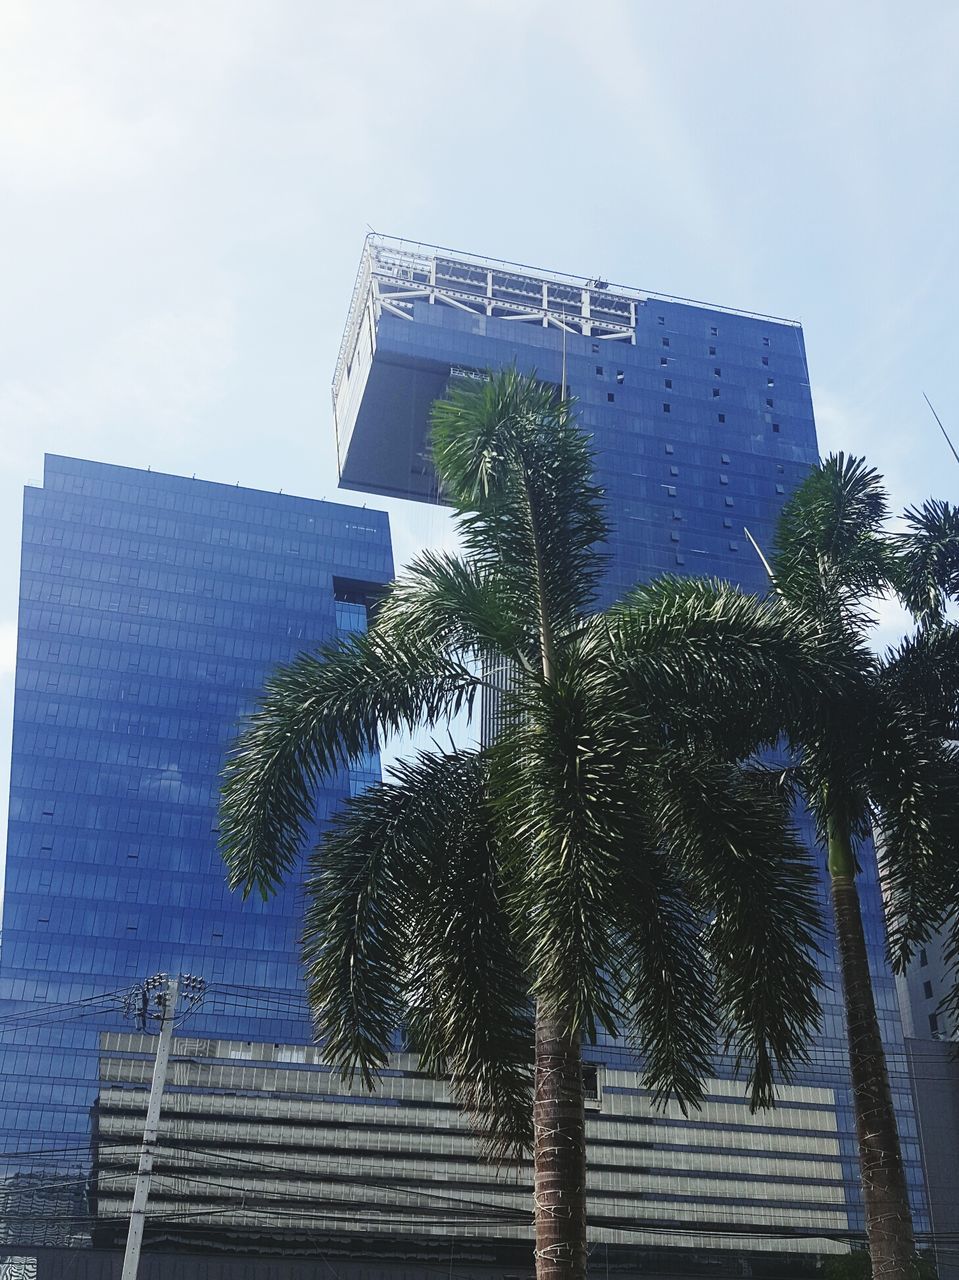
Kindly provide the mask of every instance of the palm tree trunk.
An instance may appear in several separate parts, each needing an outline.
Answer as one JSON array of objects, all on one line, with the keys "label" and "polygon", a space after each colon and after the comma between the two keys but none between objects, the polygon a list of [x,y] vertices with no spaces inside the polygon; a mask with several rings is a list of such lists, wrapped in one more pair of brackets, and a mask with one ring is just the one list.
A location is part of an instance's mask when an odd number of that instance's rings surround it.
[{"label": "palm tree trunk", "polygon": [[828,842],[830,879],[846,1015],[850,1063],[858,1139],[868,1246],[874,1280],[913,1280],[916,1253],[909,1200],[885,1056],[876,1011],[855,875],[855,862],[848,826],[839,819],[829,819]]},{"label": "palm tree trunk", "polygon": [[566,1031],[566,1020],[546,1016],[538,1008],[536,1020],[534,1118],[534,1187],[536,1280],[584,1280],[586,1272],[586,1171],[585,1124],[580,1035]]}]

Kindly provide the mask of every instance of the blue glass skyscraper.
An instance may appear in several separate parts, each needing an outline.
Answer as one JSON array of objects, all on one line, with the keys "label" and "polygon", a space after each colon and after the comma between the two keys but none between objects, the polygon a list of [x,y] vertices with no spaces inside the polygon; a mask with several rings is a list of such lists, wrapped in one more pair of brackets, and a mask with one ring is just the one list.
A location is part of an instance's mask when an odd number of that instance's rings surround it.
[{"label": "blue glass skyscraper", "polygon": [[[365,603],[393,576],[388,521],[382,512],[59,457],[46,457],[43,486],[25,492],[10,821],[0,965],[0,1151],[10,1186],[44,1187],[73,1168],[82,1176],[91,1155],[90,1110],[98,1093],[100,1029],[124,1026],[115,1000],[105,996],[161,971],[198,974],[232,998],[208,1003],[190,1022],[191,1031],[243,1041],[309,1043],[313,1036],[301,994],[296,881],[270,904],[230,893],[217,850],[218,777],[230,742],[274,666],[331,638],[366,625]],[[16,1216],[21,1199],[8,1202],[7,1238],[62,1237],[62,1220],[43,1223],[51,1202],[28,1196],[29,1223]],[[380,773],[373,758],[362,768],[333,778],[318,797],[320,822],[349,792]],[[76,1228],[83,1235],[85,1207],[80,1197]],[[255,988],[260,1000],[242,999]]]},{"label": "blue glass skyscraper", "polygon": [[[610,604],[638,581],[662,573],[721,576],[760,594],[767,589],[766,571],[753,545],[770,548],[780,508],[818,456],[805,348],[800,324],[371,235],[365,248],[336,370],[333,397],[341,482],[346,487],[428,501],[438,499],[426,452],[428,409],[451,379],[513,364],[568,390],[593,441],[610,523],[610,565],[600,604]],[[672,1231],[672,1243],[724,1245],[718,1224],[752,1223],[755,1235],[727,1236],[725,1246],[816,1250],[829,1235],[840,1239],[863,1229],[844,1023],[832,941],[823,957],[825,1024],[797,1096],[783,1094],[795,1109],[789,1134],[785,1105],[763,1133],[731,1105],[743,1095],[721,1069],[711,1089],[718,1102],[686,1120],[678,1112],[659,1128],[654,1146],[669,1142],[675,1178],[635,1178],[636,1213],[653,1221]],[[893,979],[886,962],[884,920],[874,858],[866,848],[861,890],[879,1014],[885,1034],[918,1229],[926,1223],[920,1159]],[[610,1091],[591,1121],[591,1143],[623,1137],[621,1116],[649,1114],[631,1059],[610,1044],[597,1053]],[[620,1172],[591,1157],[591,1189],[594,1193],[627,1187]],[[746,1125],[737,1138],[720,1131],[731,1122]],[[775,1247],[758,1238],[783,1228]],[[638,1149],[646,1133],[632,1129]],[[702,1223],[717,1223],[712,1239]],[[633,1168],[650,1158],[636,1153]]]}]

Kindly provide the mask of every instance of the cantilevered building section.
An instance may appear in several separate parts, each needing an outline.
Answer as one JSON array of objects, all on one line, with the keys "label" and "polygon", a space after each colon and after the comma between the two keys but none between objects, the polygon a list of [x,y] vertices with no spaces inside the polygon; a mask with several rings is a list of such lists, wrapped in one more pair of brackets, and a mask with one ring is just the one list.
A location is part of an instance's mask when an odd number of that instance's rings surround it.
[{"label": "cantilevered building section", "polygon": [[[745,533],[769,550],[781,507],[818,455],[803,335],[798,323],[425,246],[373,236],[366,243],[332,388],[342,485],[425,501],[442,501],[427,456],[428,409],[454,379],[514,364],[570,391],[593,442],[611,526],[608,573],[598,604],[611,603],[639,581],[663,573],[721,576],[760,593],[768,588],[765,572]],[[606,1133],[627,1144],[631,1167],[648,1169],[667,1148],[677,1182],[665,1195],[652,1177],[641,1216],[678,1246],[711,1248],[723,1243],[702,1224],[726,1222],[729,1248],[742,1247],[732,1225],[749,1221],[758,1248],[818,1252],[863,1230],[843,1012],[833,945],[826,941],[823,1033],[786,1104],[770,1115],[730,1129],[731,1114],[709,1107],[684,1119],[670,1113],[640,1130],[617,1130],[628,1095],[638,1088],[635,1058],[614,1042],[593,1050],[604,1086],[590,1125],[595,1186],[603,1186]],[[863,912],[919,1231],[927,1229],[919,1151],[894,983],[885,961],[883,916],[873,857],[866,848],[862,882]],[[742,1088],[720,1064],[710,1096],[742,1097]],[[788,1106],[808,1133],[790,1133]],[[838,1160],[829,1173],[814,1160]],[[813,848],[816,836],[807,822],[805,835]],[[838,1167],[842,1187],[831,1184]]]}]

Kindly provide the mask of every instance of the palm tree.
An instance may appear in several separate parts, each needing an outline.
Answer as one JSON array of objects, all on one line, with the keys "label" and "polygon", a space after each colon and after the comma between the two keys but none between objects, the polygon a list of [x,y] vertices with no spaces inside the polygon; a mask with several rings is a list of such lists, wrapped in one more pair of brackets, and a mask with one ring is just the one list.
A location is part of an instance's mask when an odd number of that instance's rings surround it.
[{"label": "palm tree", "polygon": [[[958,898],[959,796],[956,749],[959,678],[959,633],[944,621],[944,597],[956,584],[948,572],[948,548],[959,545],[959,523],[943,504],[931,503],[911,515],[909,532],[896,537],[887,530],[889,510],[880,475],[861,460],[838,454],[813,471],[783,509],[770,573],[779,599],[802,613],[858,673],[837,694],[824,692],[808,710],[806,724],[789,730],[800,760],[799,782],[825,842],[847,1028],[867,1232],[874,1277],[914,1275],[915,1242],[897,1128],[869,969],[857,883],[856,843],[875,831],[891,922],[891,950],[894,963],[901,967]],[[881,658],[871,655],[865,642],[872,619],[870,601],[888,589],[896,590],[921,622],[916,634]]]},{"label": "palm tree", "polygon": [[308,865],[304,951],[309,1001],[329,1058],[373,1087],[401,1028],[425,1070],[444,1074],[497,1155],[533,1147],[536,1275],[577,1280],[585,1275],[585,1133],[581,1055],[602,1030],[636,1045],[654,1094],[696,1105],[718,1038],[738,1055],[755,1108],[771,1102],[775,1074],[786,1079],[818,1022],[814,870],[792,831],[778,773],[739,764],[778,735],[783,714],[800,721],[810,700],[846,680],[843,649],[823,646],[802,615],[780,599],[764,603],[723,584],[661,579],[605,613],[592,612],[606,527],[587,445],[566,402],[533,379],[508,371],[480,384],[457,385],[433,410],[432,451],[444,495],[457,514],[464,555],[422,553],[392,587],[366,631],[299,659],[273,676],[228,765],[222,801],[221,837],[232,886],[268,896],[299,864],[318,781],[378,745],[384,733],[440,725],[487,690],[484,673],[506,669],[497,742],[476,748],[422,751],[342,808]]}]

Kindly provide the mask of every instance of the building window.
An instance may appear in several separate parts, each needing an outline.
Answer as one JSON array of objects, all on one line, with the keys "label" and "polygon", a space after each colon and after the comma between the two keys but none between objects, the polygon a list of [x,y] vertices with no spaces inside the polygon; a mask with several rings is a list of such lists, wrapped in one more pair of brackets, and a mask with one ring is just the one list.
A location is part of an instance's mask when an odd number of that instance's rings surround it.
[{"label": "building window", "polygon": [[717,352],[717,349],[715,345],[710,345],[707,353],[711,356],[715,356]]},{"label": "building window", "polygon": [[666,485],[665,488],[667,496],[675,497],[677,493],[677,488],[673,485]]},{"label": "building window", "polygon": [[767,387],[770,388],[774,387],[774,379],[770,376],[767,380]]},{"label": "building window", "polygon": [[932,998],[933,994],[933,989],[932,982],[927,980],[923,985],[923,994],[926,999]]},{"label": "building window", "polygon": [[666,389],[672,389],[673,384],[671,379],[664,379],[664,385]]},{"label": "building window", "polygon": [[762,365],[768,367],[769,363],[769,357],[764,355],[761,359]]},{"label": "building window", "polygon": [[776,493],[781,495],[785,493],[783,484],[776,483]]},{"label": "building window", "polygon": [[682,513],[681,509],[674,508],[672,514],[673,520],[682,520]]},{"label": "building window", "polygon": [[921,967],[926,967],[928,964],[928,955],[927,950],[924,948],[920,950],[919,957],[919,962]]},{"label": "building window", "polygon": [[724,500],[725,505],[728,507],[734,507],[734,499],[728,496]]},{"label": "building window", "polygon": [[728,517],[723,517],[723,524],[724,528],[733,528],[733,523],[732,519]]},{"label": "building window", "polygon": [[680,536],[678,532],[673,531],[670,535],[671,541],[678,543],[680,539]]},{"label": "building window", "polygon": [[599,343],[595,342],[591,344],[592,353],[598,353],[600,349]]},{"label": "building window", "polygon": [[728,544],[729,550],[734,551],[739,551],[739,542],[736,540],[730,540]]},{"label": "building window", "polygon": [[712,393],[712,398],[718,398],[720,394],[719,388],[713,388]]},{"label": "building window", "polygon": [[675,559],[676,564],[681,565],[685,565],[685,556],[681,554],[676,554]]},{"label": "building window", "polygon": [[721,377],[721,367],[714,367],[713,372],[715,377]]},{"label": "building window", "polygon": [[728,465],[730,462],[730,456],[724,453],[721,456],[721,463]]},{"label": "building window", "polygon": [[772,408],[774,403],[772,398],[766,398],[766,406]]},{"label": "building window", "polygon": [[665,337],[661,340],[663,347],[670,347],[670,342],[669,338]]},{"label": "building window", "polygon": [[607,402],[615,402],[615,394],[611,392],[607,392]]},{"label": "building window", "polygon": [[780,433],[780,425],[777,421],[772,424],[772,429],[774,433]]},{"label": "building window", "polygon": [[663,402],[663,413],[671,413],[671,406],[669,402]]},{"label": "building window", "polygon": [[622,370],[616,370],[616,381],[618,385],[623,385],[625,381],[625,372]]},{"label": "building window", "polygon": [[718,326],[710,326],[710,336],[718,336]]},{"label": "building window", "polygon": [[665,317],[663,316],[658,316],[657,319],[659,325],[664,325],[665,323]]},{"label": "building window", "polygon": [[674,446],[670,443],[665,443],[665,454],[670,455],[674,453]]},{"label": "building window", "polygon": [[718,413],[718,419],[719,423],[725,423],[726,419],[726,415],[723,413]]},{"label": "building window", "polygon": [[660,357],[660,366],[668,366],[668,357]]},{"label": "building window", "polygon": [[595,374],[598,376],[602,376],[605,368],[601,365],[595,365]]},{"label": "building window", "polygon": [[678,466],[672,464],[669,469],[671,476],[678,476],[679,472]]},{"label": "building window", "polygon": [[728,485],[729,479],[727,475],[721,474],[719,478],[720,485]]},{"label": "building window", "polygon": [[937,1036],[939,1033],[939,1019],[938,1014],[934,1012],[928,1015],[929,1027],[931,1033]]}]

